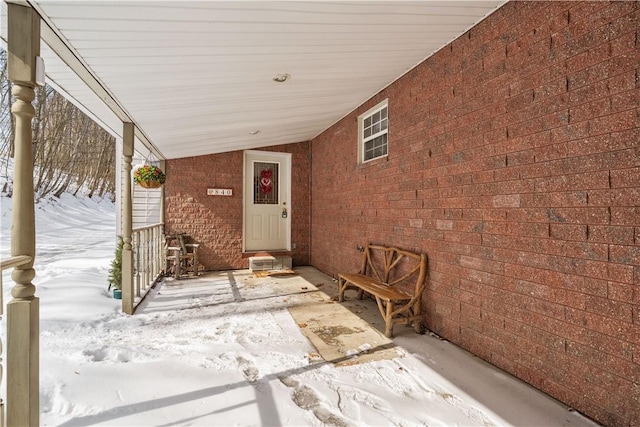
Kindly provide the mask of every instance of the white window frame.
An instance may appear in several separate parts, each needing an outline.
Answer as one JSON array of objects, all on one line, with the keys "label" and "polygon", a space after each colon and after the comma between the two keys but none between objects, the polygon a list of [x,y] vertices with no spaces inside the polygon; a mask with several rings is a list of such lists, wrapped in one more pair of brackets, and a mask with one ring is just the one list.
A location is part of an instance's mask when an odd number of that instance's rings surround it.
[{"label": "white window frame", "polygon": [[[389,127],[388,108],[388,99],[387,98],[358,117],[358,149],[359,163],[363,164],[383,157],[387,157],[389,149],[388,144],[388,131]],[[365,122],[368,118],[372,118],[376,113],[387,108],[386,127],[383,129],[366,137],[365,136]],[[370,141],[382,136],[386,134],[385,153],[365,160],[365,144]]]}]

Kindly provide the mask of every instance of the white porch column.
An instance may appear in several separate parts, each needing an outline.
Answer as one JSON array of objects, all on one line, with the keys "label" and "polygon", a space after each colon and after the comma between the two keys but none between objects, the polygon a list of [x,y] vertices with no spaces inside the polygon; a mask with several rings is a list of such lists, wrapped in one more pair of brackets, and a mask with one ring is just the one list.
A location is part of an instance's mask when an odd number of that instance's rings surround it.
[{"label": "white porch column", "polygon": [[122,311],[127,314],[133,314],[135,293],[134,292],[133,267],[132,238],[132,180],[131,176],[132,164],[132,159],[134,152],[134,127],[133,123],[123,122],[123,154],[124,166],[123,177],[124,183],[122,195],[122,235],[123,239],[122,264]]},{"label": "white porch column", "polygon": [[[159,222],[163,224],[165,223],[165,188],[164,184],[161,188],[161,194],[162,194],[161,198],[160,209]],[[167,171],[166,168],[166,161],[164,160],[159,160],[159,166],[165,173],[165,175]],[[164,231],[164,226],[163,229]]]},{"label": "white porch column", "polygon": [[28,255],[33,261],[15,268],[12,275],[15,285],[12,291],[13,300],[7,304],[7,426],[39,426],[39,302],[35,295],[35,287],[31,282],[35,275],[33,260],[35,256],[35,224],[33,170],[33,157],[31,120],[36,114],[31,103],[35,97],[34,88],[36,84],[36,58],[40,52],[40,18],[32,8],[8,3],[8,76],[13,85],[12,93],[16,100],[10,109],[15,118],[15,144],[11,246],[12,256]]}]

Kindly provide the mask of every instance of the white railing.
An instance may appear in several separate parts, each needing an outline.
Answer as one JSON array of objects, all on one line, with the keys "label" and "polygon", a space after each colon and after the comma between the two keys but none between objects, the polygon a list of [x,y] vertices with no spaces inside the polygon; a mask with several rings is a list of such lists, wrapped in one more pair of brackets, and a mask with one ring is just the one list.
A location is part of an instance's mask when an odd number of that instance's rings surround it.
[{"label": "white railing", "polygon": [[165,267],[164,228],[164,223],[159,223],[143,227],[135,228],[132,231],[133,266],[133,277],[135,297],[137,303],[139,303],[153,285],[161,276]]},{"label": "white railing", "polygon": [[[0,320],[1,320],[4,312],[3,291],[2,271],[6,269],[14,268],[31,262],[31,257],[24,255],[22,256],[16,256],[0,261]],[[5,427],[5,422],[4,399],[0,395],[0,427]],[[0,383],[2,383],[3,375],[3,369],[4,361],[3,357],[4,349],[1,339],[0,341]]]}]

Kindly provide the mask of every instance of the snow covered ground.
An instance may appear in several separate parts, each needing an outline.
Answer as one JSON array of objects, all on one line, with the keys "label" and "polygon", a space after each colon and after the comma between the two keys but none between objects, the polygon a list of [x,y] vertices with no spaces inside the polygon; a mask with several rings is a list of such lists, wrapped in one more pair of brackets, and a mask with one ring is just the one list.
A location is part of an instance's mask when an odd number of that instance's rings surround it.
[{"label": "snow covered ground", "polygon": [[[181,425],[283,425],[292,426],[431,425],[557,425],[590,425],[585,419],[545,397],[533,394],[504,374],[489,370],[460,351],[453,358],[435,338],[421,337],[421,346],[435,340],[433,349],[403,350],[403,357],[357,365],[338,367],[309,357],[314,350],[286,309],[275,308],[264,298],[245,298],[251,295],[269,295],[268,288],[252,288],[247,281],[238,281],[236,291],[245,297],[241,302],[231,294],[224,274],[205,297],[193,297],[191,304],[144,310],[133,316],[120,314],[120,303],[107,293],[107,273],[115,245],[115,207],[107,200],[97,201],[64,195],[59,201],[42,201],[37,207],[37,250],[35,282],[41,306],[41,393],[40,398],[41,424],[49,426],[112,425],[158,426]],[[1,197],[1,258],[9,257],[10,199]],[[477,377],[470,389],[442,375],[446,369],[459,373],[458,378]],[[10,301],[10,273],[4,272],[4,302]],[[167,282],[154,292],[169,292],[172,283]],[[520,395],[522,400],[516,404],[502,399]],[[5,318],[0,326],[5,343]],[[495,380],[507,385],[490,388]]]}]

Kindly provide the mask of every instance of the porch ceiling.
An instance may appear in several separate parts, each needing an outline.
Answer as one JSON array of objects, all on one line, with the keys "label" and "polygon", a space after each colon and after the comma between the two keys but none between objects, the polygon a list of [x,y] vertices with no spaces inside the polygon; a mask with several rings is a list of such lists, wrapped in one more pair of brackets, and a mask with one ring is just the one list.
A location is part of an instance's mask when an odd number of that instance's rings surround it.
[{"label": "porch ceiling", "polygon": [[[505,0],[485,1],[182,1],[82,1],[26,0],[43,16],[43,55],[47,68],[47,78],[102,122],[115,134],[120,134],[123,113],[136,124],[141,134],[152,143],[165,158],[175,158],[304,141],[314,137],[424,59],[460,35],[502,4]],[[276,83],[271,79],[282,72],[291,76],[285,83]],[[77,77],[65,63],[86,69]],[[86,81],[102,86],[97,95],[88,88]],[[111,112],[115,104],[120,113]]]}]

